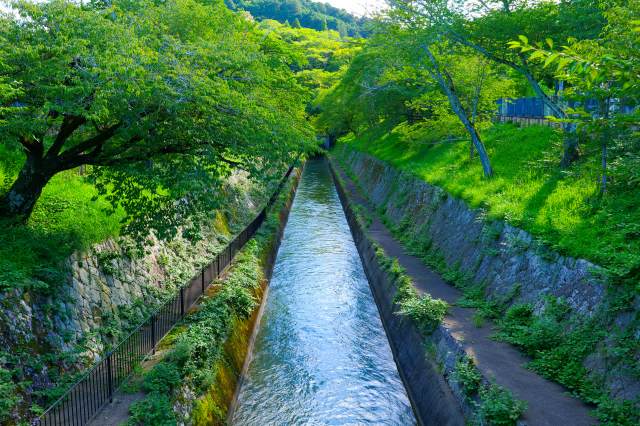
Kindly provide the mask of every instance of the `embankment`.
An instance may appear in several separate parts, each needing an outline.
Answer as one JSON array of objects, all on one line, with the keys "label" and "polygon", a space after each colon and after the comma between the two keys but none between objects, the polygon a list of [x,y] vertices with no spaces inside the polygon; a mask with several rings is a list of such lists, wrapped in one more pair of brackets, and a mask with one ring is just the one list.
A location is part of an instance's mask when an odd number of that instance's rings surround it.
[{"label": "embankment", "polygon": [[[379,263],[375,245],[367,235],[357,217],[346,194],[345,189],[330,161],[331,168],[339,195],[377,305],[400,374],[408,394],[418,422],[425,425],[465,425],[465,411],[469,417],[469,408],[463,398],[455,394],[446,382],[439,365],[432,359],[426,356],[422,335],[413,322],[409,319],[396,313],[397,309],[393,299],[398,290],[397,282]],[[452,347],[457,353],[459,349]]]},{"label": "embankment", "polygon": [[[514,342],[524,350],[541,347],[546,351],[543,357],[536,358],[541,374],[566,386],[585,401],[596,400],[606,411],[605,417],[616,411],[621,418],[638,411],[632,407],[608,409],[610,401],[634,401],[640,394],[640,383],[637,372],[638,360],[621,355],[640,335],[638,327],[638,299],[629,301],[626,306],[614,305],[612,293],[616,291],[607,280],[602,268],[586,260],[563,256],[546,246],[529,233],[500,220],[487,220],[483,211],[471,209],[462,201],[406,172],[402,172],[369,155],[343,147],[334,153],[342,167],[356,181],[372,206],[386,222],[387,227],[407,237],[425,256],[437,259],[438,271],[466,283],[466,289],[477,289],[487,306],[496,307],[502,316],[511,306],[521,307],[532,306],[534,325],[523,334],[527,340]],[[551,311],[562,306],[562,313],[548,325]],[[439,359],[447,371],[452,357],[446,356]],[[561,339],[552,347],[543,347],[549,339]],[[439,339],[436,332],[432,338],[447,346],[447,339]],[[554,362],[556,356],[567,357],[565,361]],[[551,333],[545,338],[541,338],[540,332]],[[567,375],[570,367],[574,369],[570,379]],[[451,346],[447,351],[456,353]],[[553,352],[562,343],[562,348]]]},{"label": "embankment", "polygon": [[[139,382],[146,394],[145,398],[129,407],[131,424],[148,424],[165,421],[173,423],[199,425],[211,425],[224,424],[246,365],[262,310],[262,305],[280,242],[302,169],[295,169],[268,213],[265,221],[256,234],[237,255],[222,277],[210,287],[198,304],[172,332],[161,341],[159,354],[150,362],[146,372],[133,382]],[[174,380],[168,381],[166,371],[170,371]]]},{"label": "embankment", "polygon": [[[250,222],[274,189],[252,181],[243,173],[236,173],[224,184],[221,208],[217,211],[214,222],[203,225],[201,238],[194,241],[180,236],[166,242],[153,238],[141,249],[134,241],[123,237],[109,240],[72,255],[55,273],[61,278],[54,290],[45,292],[20,287],[0,293],[0,344],[6,351],[0,357],[0,366],[14,371],[14,380],[23,383],[27,380],[31,385],[14,387],[19,403],[11,407],[9,416],[15,420],[28,416],[30,406],[35,403],[46,405],[54,400],[73,378],[75,373],[94,363],[109,346],[122,338],[164,300],[192,278],[203,266],[208,264],[227,243],[233,234]],[[48,271],[34,271],[34,276]]]},{"label": "embankment", "polygon": [[[223,425],[231,413],[234,401],[244,373],[250,360],[250,356],[262,313],[269,283],[284,230],[302,172],[302,168],[297,168],[292,174],[289,184],[285,186],[283,191],[257,237],[258,241],[257,256],[259,261],[252,266],[259,269],[259,281],[252,291],[253,299],[259,301],[248,318],[234,317],[230,328],[230,332],[224,344],[223,355],[214,369],[217,373],[216,379],[204,395],[196,399],[193,406],[193,413],[192,417],[194,425]],[[242,272],[235,271],[233,263],[227,276]]]}]

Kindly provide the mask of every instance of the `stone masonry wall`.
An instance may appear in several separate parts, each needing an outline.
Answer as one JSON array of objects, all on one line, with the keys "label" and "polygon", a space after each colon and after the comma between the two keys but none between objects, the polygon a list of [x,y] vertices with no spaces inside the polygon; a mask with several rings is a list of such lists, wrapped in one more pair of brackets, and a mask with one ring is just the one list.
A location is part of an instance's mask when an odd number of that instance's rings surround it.
[{"label": "stone masonry wall", "polygon": [[[593,317],[608,306],[607,287],[600,267],[586,260],[563,256],[540,243],[530,234],[503,221],[488,221],[481,210],[473,210],[462,201],[408,173],[400,171],[375,158],[363,153],[346,149],[338,156],[357,178],[359,183],[372,202],[394,225],[402,227],[423,241],[427,241],[444,256],[447,265],[457,267],[475,282],[484,284],[487,297],[512,303],[531,303],[539,313],[550,296],[561,298],[572,308],[573,318],[580,322]],[[638,361],[637,356],[619,356],[613,334],[599,344],[585,361],[585,365],[597,382],[601,382],[614,398],[634,400],[640,395],[640,380],[635,372]],[[640,339],[640,331],[635,320],[640,310],[640,298],[636,297],[629,309],[616,314],[606,326],[608,330],[631,328],[631,334]]]},{"label": "stone masonry wall", "polygon": [[[232,233],[249,223],[267,198],[268,190],[253,183],[243,174],[236,174],[230,178],[224,189],[225,195],[224,209],[217,212],[216,220],[205,228],[203,240],[192,242],[180,237],[170,241],[159,241],[155,239],[141,251],[134,243],[126,238],[111,239],[95,245],[88,250],[72,254],[64,266],[68,278],[48,297],[34,295],[19,289],[0,294],[0,345],[10,353],[16,348],[30,348],[34,356],[50,353],[81,352],[80,358],[74,358],[74,363],[89,364],[98,358],[106,344],[117,341],[120,334],[137,325],[166,295],[171,294],[193,277],[198,269],[212,260],[218,251],[225,246]],[[44,381],[47,374],[25,371],[24,375],[34,380],[34,387],[46,387],[47,383],[38,383],[38,376]]]},{"label": "stone masonry wall", "polygon": [[592,316],[605,298],[605,284],[598,273],[599,267],[585,260],[562,256],[546,248],[527,232],[500,221],[485,221],[482,211],[470,209],[463,201],[455,198],[441,189],[400,171],[368,155],[352,151],[346,155],[345,159],[376,206],[385,209],[384,214],[397,226],[410,219],[409,231],[428,239],[442,253],[448,265],[456,265],[476,282],[486,284],[488,294],[498,297],[505,297],[515,293],[514,301],[533,304],[537,309],[541,308],[546,296],[562,297],[577,314]]}]

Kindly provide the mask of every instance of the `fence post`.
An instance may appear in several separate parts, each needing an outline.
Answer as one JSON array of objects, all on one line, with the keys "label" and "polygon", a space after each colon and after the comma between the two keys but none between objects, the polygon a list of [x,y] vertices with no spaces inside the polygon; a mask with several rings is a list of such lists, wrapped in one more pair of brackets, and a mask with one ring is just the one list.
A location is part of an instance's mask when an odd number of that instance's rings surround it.
[{"label": "fence post", "polygon": [[204,294],[205,290],[205,269],[202,269],[201,275],[202,281],[202,294]]},{"label": "fence post", "polygon": [[151,316],[151,331],[152,349],[152,353],[155,354],[156,340],[155,326],[156,324],[156,316],[155,314]]},{"label": "fence post", "polygon": [[184,317],[185,310],[184,301],[184,288],[183,286],[180,290],[180,299],[181,317]]},{"label": "fence post", "polygon": [[114,402],[113,401],[113,383],[112,362],[112,354],[114,353],[109,353],[106,360],[107,368],[108,393],[110,403]]}]

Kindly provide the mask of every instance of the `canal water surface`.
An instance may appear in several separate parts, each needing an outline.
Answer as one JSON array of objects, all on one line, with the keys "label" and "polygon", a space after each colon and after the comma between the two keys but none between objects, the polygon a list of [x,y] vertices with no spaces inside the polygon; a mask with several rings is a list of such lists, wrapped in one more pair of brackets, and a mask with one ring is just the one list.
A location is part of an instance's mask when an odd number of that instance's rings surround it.
[{"label": "canal water surface", "polygon": [[323,159],[307,162],[291,211],[277,259],[250,365],[241,387],[230,423],[234,425],[363,425],[413,425],[415,421],[406,392],[401,381],[366,277],[326,163]]}]

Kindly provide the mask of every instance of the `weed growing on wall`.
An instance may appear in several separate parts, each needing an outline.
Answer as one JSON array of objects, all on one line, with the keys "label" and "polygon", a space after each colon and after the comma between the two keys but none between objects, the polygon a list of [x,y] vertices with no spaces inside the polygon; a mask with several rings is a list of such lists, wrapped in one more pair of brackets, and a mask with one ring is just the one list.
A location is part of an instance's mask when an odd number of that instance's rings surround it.
[{"label": "weed growing on wall", "polygon": [[479,413],[481,418],[485,424],[500,426],[510,426],[515,425],[527,407],[526,403],[515,398],[509,390],[495,384],[491,384],[480,388],[479,393],[480,402],[479,407]]},{"label": "weed growing on wall", "polygon": [[394,299],[394,303],[399,307],[398,312],[414,321],[415,323],[422,332],[428,334],[432,333],[445,317],[449,306],[446,302],[440,299],[433,298],[430,294],[426,293],[419,295],[411,279],[400,265],[397,259],[393,259],[387,256],[383,249],[375,243],[373,243],[378,263],[389,275],[397,290]]},{"label": "weed growing on wall", "polygon": [[482,381],[482,377],[474,364],[472,359],[468,357],[463,357],[457,361],[453,375],[455,380],[461,387],[466,397],[471,398],[478,393]]},{"label": "weed growing on wall", "polygon": [[526,403],[515,398],[509,390],[494,383],[484,381],[482,376],[475,365],[472,359],[467,356],[464,356],[457,361],[453,374],[453,378],[460,386],[467,400],[475,409],[478,419],[478,424],[497,425],[509,426],[517,424],[518,419],[522,416],[527,407]]},{"label": "weed growing on wall", "polygon": [[400,308],[399,312],[404,315],[412,319],[420,327],[423,332],[428,333],[432,332],[442,321],[448,309],[448,304],[442,300],[433,298],[426,293],[421,296],[413,295],[412,296],[398,301]]}]

